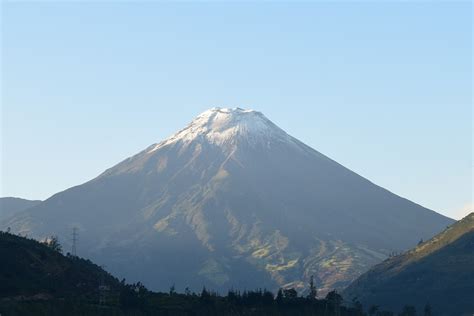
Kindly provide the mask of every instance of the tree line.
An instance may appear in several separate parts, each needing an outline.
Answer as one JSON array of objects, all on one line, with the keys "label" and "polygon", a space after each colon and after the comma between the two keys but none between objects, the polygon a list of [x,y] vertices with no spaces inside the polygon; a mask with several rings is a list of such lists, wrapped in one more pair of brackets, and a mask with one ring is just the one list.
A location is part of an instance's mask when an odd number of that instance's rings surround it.
[{"label": "tree line", "polygon": [[426,305],[422,312],[418,314],[415,307],[407,305],[397,314],[390,311],[383,310],[376,306],[372,306],[366,311],[363,306],[355,297],[351,302],[344,302],[343,297],[335,290],[331,291],[322,298],[318,298],[312,276],[308,288],[308,294],[300,295],[294,288],[284,289],[279,289],[276,294],[266,289],[260,289],[247,291],[229,290],[225,296],[204,287],[200,293],[191,292],[187,288],[184,293],[177,293],[173,286],[168,293],[148,291],[141,283],[129,284],[122,280],[122,290],[119,295],[118,303],[124,311],[141,311],[148,315],[194,315],[286,315],[341,316],[433,316],[430,305]]}]

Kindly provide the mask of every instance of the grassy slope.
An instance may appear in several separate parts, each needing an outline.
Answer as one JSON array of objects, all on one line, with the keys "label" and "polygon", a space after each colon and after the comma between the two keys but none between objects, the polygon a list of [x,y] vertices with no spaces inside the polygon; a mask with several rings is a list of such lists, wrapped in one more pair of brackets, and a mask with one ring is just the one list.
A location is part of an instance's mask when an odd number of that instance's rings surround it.
[{"label": "grassy slope", "polygon": [[412,304],[420,308],[428,302],[433,308],[437,315],[457,315],[474,312],[474,301],[471,296],[474,291],[474,212],[457,222],[438,235],[402,255],[387,259],[363,275],[355,281],[345,290],[344,294],[347,299],[357,296],[365,306],[373,304],[399,311],[404,304]]}]

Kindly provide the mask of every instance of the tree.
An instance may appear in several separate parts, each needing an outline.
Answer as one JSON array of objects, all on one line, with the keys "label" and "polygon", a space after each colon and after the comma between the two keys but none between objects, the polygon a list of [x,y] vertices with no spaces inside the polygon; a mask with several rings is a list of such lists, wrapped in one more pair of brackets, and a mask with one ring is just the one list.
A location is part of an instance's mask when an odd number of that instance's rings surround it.
[{"label": "tree", "polygon": [[284,298],[288,301],[293,301],[297,298],[298,294],[296,290],[292,288],[288,289],[284,289],[283,292]]},{"label": "tree", "polygon": [[342,297],[336,290],[332,290],[326,295],[326,299],[329,303],[337,305],[340,305],[342,302]]},{"label": "tree", "polygon": [[354,308],[355,314],[355,315],[359,316],[363,316],[364,315],[363,306],[361,302],[356,298],[358,297],[354,297],[352,300],[353,310]]},{"label": "tree", "polygon": [[340,315],[340,307],[342,303],[343,299],[341,295],[335,290],[333,290],[326,295],[326,299],[327,303],[330,307],[330,308],[334,310],[334,314],[336,315]]},{"label": "tree", "polygon": [[399,315],[400,316],[416,316],[416,308],[414,306],[410,305],[405,305],[402,311]]},{"label": "tree", "polygon": [[277,293],[276,300],[277,304],[282,304],[283,302],[283,292],[281,288],[280,288]]},{"label": "tree", "polygon": [[170,288],[169,293],[170,296],[174,295],[175,293],[176,295],[175,287],[174,283]]},{"label": "tree", "polygon": [[432,316],[432,312],[430,304],[426,304],[424,310],[424,316]]},{"label": "tree", "polygon": [[379,306],[376,305],[372,305],[369,309],[369,315],[376,315],[379,310]]},{"label": "tree", "polygon": [[57,252],[62,253],[62,247],[57,236],[53,235],[54,236],[49,237],[44,243],[51,249]]},{"label": "tree", "polygon": [[205,304],[209,304],[211,301],[211,295],[209,291],[208,291],[204,286],[200,296],[200,300]]},{"label": "tree", "polygon": [[314,284],[314,279],[313,275],[311,275],[309,285],[309,290],[308,299],[313,300],[315,300],[317,296],[317,290]]},{"label": "tree", "polygon": [[265,289],[264,290],[262,296],[262,302],[267,305],[271,305],[273,302],[273,293]]},{"label": "tree", "polygon": [[140,288],[142,287],[141,283],[133,284],[126,284],[126,280],[124,278],[120,283],[119,303],[121,307],[127,310],[136,308],[140,307]]},{"label": "tree", "polygon": [[189,287],[186,287],[184,291],[184,293],[186,296],[190,296],[191,295],[191,291],[190,291]]}]

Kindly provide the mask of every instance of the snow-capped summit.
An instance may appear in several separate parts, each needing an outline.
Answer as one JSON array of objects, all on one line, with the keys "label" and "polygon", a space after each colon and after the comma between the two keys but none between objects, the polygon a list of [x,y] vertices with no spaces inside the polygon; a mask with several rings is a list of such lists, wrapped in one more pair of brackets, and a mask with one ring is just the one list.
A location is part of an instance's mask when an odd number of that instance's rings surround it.
[{"label": "snow-capped summit", "polygon": [[260,112],[251,109],[214,107],[201,113],[184,128],[176,133],[166,140],[158,144],[149,151],[151,152],[170,144],[181,142],[186,145],[197,139],[204,140],[217,145],[233,145],[238,140],[244,139],[248,144],[267,144],[271,141],[293,141],[291,137],[267,118]]}]

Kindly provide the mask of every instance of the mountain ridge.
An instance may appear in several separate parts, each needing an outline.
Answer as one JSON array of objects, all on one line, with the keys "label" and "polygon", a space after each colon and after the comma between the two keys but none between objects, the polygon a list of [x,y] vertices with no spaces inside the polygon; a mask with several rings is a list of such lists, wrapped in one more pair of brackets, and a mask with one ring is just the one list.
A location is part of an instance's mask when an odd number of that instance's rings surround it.
[{"label": "mountain ridge", "polygon": [[0,197],[0,220],[5,219],[11,216],[16,213],[23,211],[38,204],[42,202],[41,200],[30,200],[17,197]]}]

